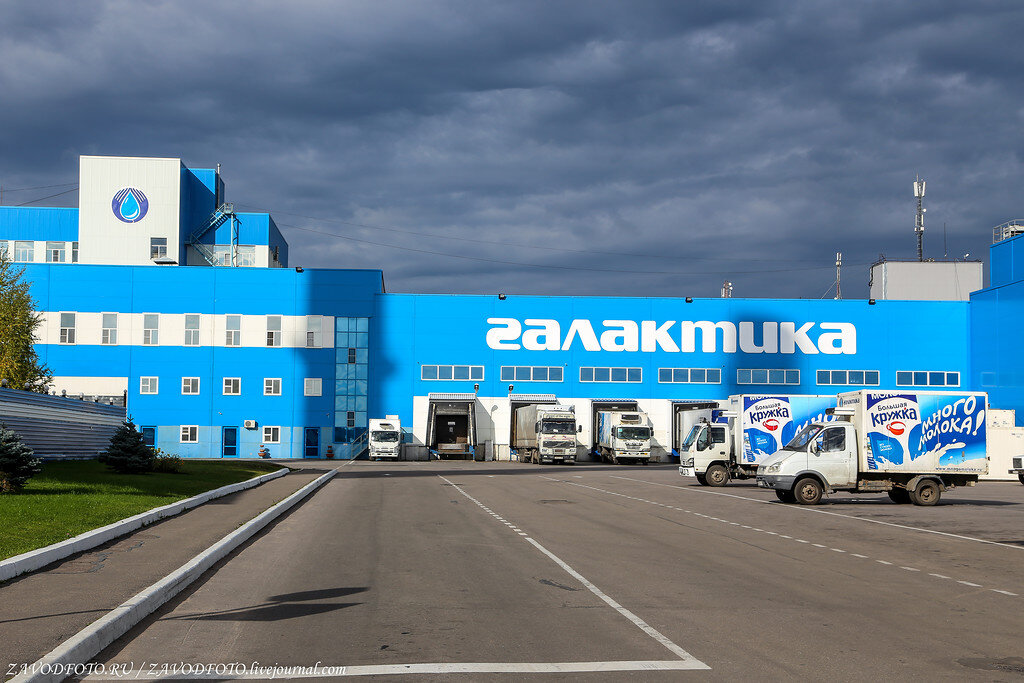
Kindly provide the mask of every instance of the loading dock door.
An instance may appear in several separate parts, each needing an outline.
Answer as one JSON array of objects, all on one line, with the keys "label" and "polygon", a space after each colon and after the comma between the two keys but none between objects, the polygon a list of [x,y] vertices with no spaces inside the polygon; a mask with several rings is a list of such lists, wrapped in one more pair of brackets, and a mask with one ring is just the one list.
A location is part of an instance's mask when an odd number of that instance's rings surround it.
[{"label": "loading dock door", "polygon": [[437,399],[433,393],[430,397],[427,428],[428,448],[438,459],[470,459],[474,456],[476,439],[474,413],[476,400],[475,395],[440,395]]},{"label": "loading dock door", "polygon": [[550,405],[558,403],[554,394],[512,394],[510,397],[510,412],[509,435],[508,443],[511,448],[515,448],[515,440],[517,421],[516,410],[520,408],[535,404],[542,405]]},{"label": "loading dock door", "polygon": [[598,418],[598,413],[604,411],[639,411],[638,404],[635,400],[616,400],[592,401],[592,442],[591,451],[596,452],[599,437]]}]

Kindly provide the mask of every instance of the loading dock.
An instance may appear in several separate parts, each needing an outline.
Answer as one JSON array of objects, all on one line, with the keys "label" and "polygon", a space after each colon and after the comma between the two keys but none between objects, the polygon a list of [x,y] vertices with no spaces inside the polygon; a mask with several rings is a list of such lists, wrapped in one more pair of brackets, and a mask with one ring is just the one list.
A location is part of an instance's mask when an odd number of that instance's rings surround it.
[{"label": "loading dock", "polygon": [[673,400],[672,406],[671,455],[678,460],[680,445],[694,424],[698,423],[702,418],[712,421],[719,406],[718,401],[708,400]]},{"label": "loading dock", "polygon": [[516,412],[518,408],[536,404],[556,404],[557,400],[555,394],[510,394],[509,399],[510,413],[508,442],[510,453],[510,459],[514,457],[517,420]]},{"label": "loading dock", "polygon": [[639,411],[638,402],[634,399],[605,399],[601,400],[594,400],[591,404],[591,444],[588,450],[594,459],[601,460],[597,447],[599,436],[598,413],[602,411]]},{"label": "loading dock", "polygon": [[474,459],[476,450],[475,394],[429,394],[429,400],[426,444],[432,458],[441,459]]}]

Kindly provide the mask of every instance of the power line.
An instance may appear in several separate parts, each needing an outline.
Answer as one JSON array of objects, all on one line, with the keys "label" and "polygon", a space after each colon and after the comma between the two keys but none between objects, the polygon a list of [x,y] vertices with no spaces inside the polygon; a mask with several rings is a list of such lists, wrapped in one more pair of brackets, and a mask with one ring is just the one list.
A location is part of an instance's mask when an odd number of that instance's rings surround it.
[{"label": "power line", "polygon": [[[541,246],[482,239],[406,230],[390,226],[366,224],[334,219],[311,216],[280,211],[273,211],[242,203],[236,203],[240,207],[244,207],[258,211],[280,215],[292,216],[320,222],[326,222],[373,230],[382,230],[417,236],[501,246],[581,254],[598,254],[602,255],[668,259],[678,260],[683,257],[676,255],[642,253],[619,251],[606,251],[587,249],[574,249],[565,247]],[[777,263],[785,259],[751,259],[731,257],[699,256],[689,255],[685,258],[707,261],[719,261],[764,262]],[[788,261],[794,263],[806,263],[810,261]]]},{"label": "power line", "polygon": [[[775,270],[736,271],[732,269],[716,271],[673,271],[637,270],[542,264],[512,261],[482,257],[477,257],[383,243],[351,237],[316,229],[282,223],[280,226],[329,236],[360,243],[401,250],[468,260],[543,269],[551,269],[609,273],[664,275],[748,274],[760,274],[831,269],[833,266],[821,266],[802,268],[790,268]],[[869,265],[865,262],[857,265]]]},{"label": "power line", "polygon": [[26,205],[49,199],[77,191],[79,189],[77,186],[68,190],[47,196],[12,205],[16,207],[21,206],[26,206]]},{"label": "power line", "polygon": [[67,183],[53,185],[41,186],[22,188],[3,188],[5,192],[12,192],[32,190],[46,189],[50,189],[60,187],[66,187],[70,185],[78,185],[78,182],[73,182]]}]

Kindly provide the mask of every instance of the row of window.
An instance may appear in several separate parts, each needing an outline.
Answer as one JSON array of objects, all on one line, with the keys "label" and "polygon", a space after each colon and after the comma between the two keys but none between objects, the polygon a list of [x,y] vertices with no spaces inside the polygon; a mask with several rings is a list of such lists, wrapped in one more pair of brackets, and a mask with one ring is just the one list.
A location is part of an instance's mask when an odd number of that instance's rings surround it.
[{"label": "row of window", "polygon": [[[198,425],[180,425],[180,443],[198,443]],[[276,444],[280,443],[281,426],[263,426],[263,442],[269,444]],[[144,427],[140,429],[145,443],[150,446],[155,446],[156,429],[153,427]]]},{"label": "row of window", "polygon": [[[45,262],[56,263],[62,263],[66,262],[77,263],[79,254],[79,245],[77,241],[72,242],[56,241],[46,241],[45,246]],[[35,258],[35,243],[31,241],[14,241],[12,254],[9,240],[0,240],[0,253],[5,253],[16,262],[33,262]]]},{"label": "row of window", "polygon": [[[321,348],[323,344],[323,316],[311,315],[306,317],[306,338],[305,343],[307,348]],[[77,344],[77,312],[60,312],[60,344]],[[144,313],[143,318],[143,345],[160,345],[160,313]],[[183,342],[183,346],[201,346],[201,314],[184,314],[185,327]],[[118,345],[118,313],[102,313],[101,345]],[[225,347],[241,346],[242,315],[225,315]],[[282,347],[282,315],[266,315],[266,347]],[[354,349],[349,349],[350,363],[356,363]]]},{"label": "row of window", "polygon": [[[737,369],[736,385],[799,385],[801,381],[800,369]],[[644,370],[638,367],[580,367],[579,381],[583,383],[642,383]],[[876,370],[817,370],[816,374],[817,384],[824,386],[880,386],[880,372]],[[900,387],[926,386],[931,387],[955,387],[960,385],[959,372],[941,371],[897,371],[895,384]],[[563,368],[556,366],[500,366],[500,381],[539,382],[563,382]],[[720,384],[723,378],[719,368],[658,368],[658,383]],[[483,381],[485,366],[454,365],[422,365],[421,380],[470,380]]]},{"label": "row of window", "polygon": [[[147,377],[140,377],[140,386],[139,393],[145,395],[155,395],[159,393],[159,377],[151,376]],[[181,377],[181,395],[200,395],[200,377]],[[241,377],[223,377],[222,395],[241,395]],[[282,378],[264,378],[263,395],[268,396],[280,396],[282,392]],[[304,396],[322,396],[322,378],[304,378]]]}]

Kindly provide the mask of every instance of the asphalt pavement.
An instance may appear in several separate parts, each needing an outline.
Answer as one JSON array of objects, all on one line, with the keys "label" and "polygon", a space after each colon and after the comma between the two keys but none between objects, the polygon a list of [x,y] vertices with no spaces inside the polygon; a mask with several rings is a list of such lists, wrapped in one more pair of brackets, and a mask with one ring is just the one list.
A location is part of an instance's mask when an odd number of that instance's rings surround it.
[{"label": "asphalt pavement", "polygon": [[208,678],[334,678],[363,675],[439,680],[517,680],[529,675],[568,681],[585,675],[608,680],[865,679],[1022,680],[1024,665],[1024,485],[990,482],[948,493],[936,508],[896,505],[883,495],[835,495],[816,508],[787,505],[747,482],[711,490],[677,474],[674,467],[554,466],[437,461],[389,463],[357,462],[96,658],[108,680],[114,664],[136,676],[206,673]]}]

